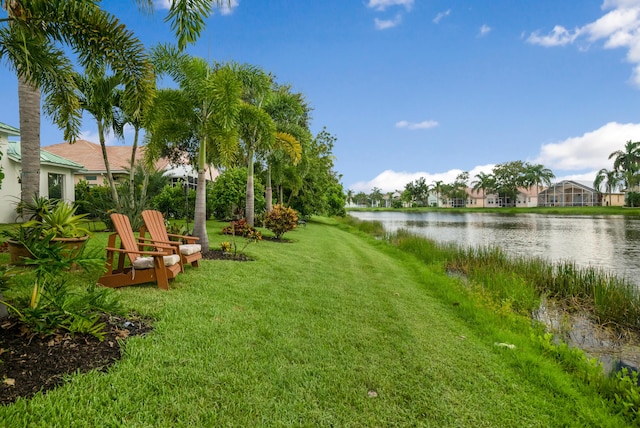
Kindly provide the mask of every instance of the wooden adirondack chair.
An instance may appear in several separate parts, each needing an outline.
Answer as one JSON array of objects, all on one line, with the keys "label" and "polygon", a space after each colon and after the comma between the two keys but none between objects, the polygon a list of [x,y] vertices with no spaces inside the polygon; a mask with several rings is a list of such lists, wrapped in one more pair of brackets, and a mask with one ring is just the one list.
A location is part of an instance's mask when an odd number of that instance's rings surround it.
[{"label": "wooden adirondack chair", "polygon": [[[129,219],[126,215],[113,213],[111,216],[116,232],[111,234],[108,241],[106,266],[107,272],[96,281],[103,286],[112,287],[119,287],[152,282],[156,282],[159,288],[167,290],[169,286],[169,280],[174,278],[183,270],[180,256],[172,246],[154,242],[148,239],[140,240],[135,238]],[[145,247],[154,249],[154,251],[145,251]]]},{"label": "wooden adirondack chair", "polygon": [[[182,260],[182,266],[190,264],[194,267],[198,267],[198,260],[202,259],[201,246],[195,242],[200,239],[196,237],[168,233],[166,229],[164,219],[161,212],[154,210],[146,210],[142,212],[144,223],[140,230],[140,236],[144,238],[147,232],[148,232],[152,240],[159,243],[173,245],[181,256]],[[181,241],[171,241],[171,238],[176,238]],[[183,240],[187,244],[182,244]]]}]

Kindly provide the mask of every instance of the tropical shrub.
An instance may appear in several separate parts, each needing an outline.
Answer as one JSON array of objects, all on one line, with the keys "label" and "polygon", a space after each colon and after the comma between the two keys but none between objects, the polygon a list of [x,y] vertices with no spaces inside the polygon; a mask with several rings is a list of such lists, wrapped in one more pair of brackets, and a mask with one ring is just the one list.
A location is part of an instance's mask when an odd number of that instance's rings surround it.
[{"label": "tropical shrub", "polygon": [[640,193],[636,192],[627,192],[626,197],[626,205],[630,207],[639,207],[640,205]]},{"label": "tropical shrub", "polygon": [[[225,234],[232,235],[232,240],[229,242],[223,242],[221,245],[223,252],[230,253],[236,256],[239,254],[243,254],[248,245],[252,243],[257,242],[263,239],[261,232],[256,230],[255,228],[248,225],[245,219],[235,221],[231,221],[229,226],[223,228],[222,232]],[[241,236],[245,239],[244,245],[238,250],[237,237]]]},{"label": "tropical shrub", "polygon": [[[230,168],[221,173],[212,184],[207,195],[207,202],[211,201],[211,208],[213,217],[219,220],[228,220],[237,218],[237,213],[244,217],[244,213],[246,202],[246,193],[247,173],[246,168]],[[257,175],[254,178],[255,211],[260,212],[265,209],[266,205],[264,196],[265,190]]]},{"label": "tropical shrub", "polygon": [[268,212],[264,221],[264,226],[275,234],[275,239],[281,239],[283,234],[297,227],[298,215],[294,209],[278,204],[273,207],[272,212]]},{"label": "tropical shrub", "polygon": [[[191,189],[185,194],[184,186],[175,186],[167,185],[162,188],[160,193],[153,198],[152,205],[154,208],[163,213],[164,218],[185,218],[188,210],[188,216],[192,217],[195,209],[195,199],[196,197],[195,190]],[[187,198],[188,200],[188,207],[187,204]]]},{"label": "tropical shrub", "polygon": [[261,233],[253,227],[249,226],[245,219],[241,219],[239,220],[231,221],[230,224],[222,229],[223,234],[238,236],[246,237],[250,236],[259,237],[259,239],[262,239]]},{"label": "tropical shrub", "polygon": [[90,187],[86,181],[82,181],[76,185],[75,194],[75,204],[78,208],[78,214],[87,213],[90,217],[104,221],[108,228],[111,226],[109,214],[115,207],[109,186],[96,186]]}]

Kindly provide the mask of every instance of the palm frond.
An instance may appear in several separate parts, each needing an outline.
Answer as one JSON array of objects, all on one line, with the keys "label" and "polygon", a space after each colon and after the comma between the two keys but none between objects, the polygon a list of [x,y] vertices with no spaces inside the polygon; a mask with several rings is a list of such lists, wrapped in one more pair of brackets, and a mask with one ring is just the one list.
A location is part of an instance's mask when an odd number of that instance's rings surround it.
[{"label": "palm frond", "polygon": [[301,160],[302,154],[302,147],[299,141],[292,135],[287,133],[281,132],[276,132],[275,137],[276,147],[283,150],[286,154],[287,153],[295,165]]}]

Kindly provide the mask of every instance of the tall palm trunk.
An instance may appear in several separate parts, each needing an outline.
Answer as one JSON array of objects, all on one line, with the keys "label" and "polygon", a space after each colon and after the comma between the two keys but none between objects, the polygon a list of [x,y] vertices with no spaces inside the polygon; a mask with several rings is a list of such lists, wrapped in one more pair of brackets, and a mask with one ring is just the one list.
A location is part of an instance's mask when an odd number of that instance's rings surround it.
[{"label": "tall palm trunk", "polygon": [[271,171],[271,166],[267,164],[267,184],[265,193],[266,199],[266,209],[268,213],[272,211],[273,211],[272,196],[272,192]]},{"label": "tall palm trunk", "polygon": [[246,188],[245,213],[246,221],[249,226],[254,226],[254,211],[255,207],[254,196],[254,150],[250,148],[248,155],[247,183]]},{"label": "tall palm trunk", "polygon": [[98,119],[97,121],[99,138],[103,157],[104,162],[107,175],[108,182],[110,187],[113,200],[116,206],[117,211],[121,208],[117,191],[111,170],[110,165],[107,154],[105,137],[104,134],[104,127],[102,123],[102,120]]},{"label": "tall palm trunk", "polygon": [[209,247],[208,235],[206,231],[206,171],[198,169],[198,181],[196,189],[195,211],[194,216],[194,236],[199,238],[199,242],[202,248],[202,251],[207,251]]},{"label": "tall palm trunk", "polygon": [[205,134],[203,138],[200,146],[198,162],[198,178],[196,190],[196,194],[194,218],[194,236],[198,236],[202,251],[207,251],[209,247],[208,235],[206,231],[206,173],[205,169],[206,165],[206,154],[207,138]]},{"label": "tall palm trunk", "polygon": [[21,185],[21,200],[24,202],[32,202],[34,197],[39,196],[40,180],[40,90],[26,82],[24,79],[18,78],[19,113],[20,119],[20,138],[22,170]]},{"label": "tall palm trunk", "polygon": [[133,143],[131,156],[130,161],[129,184],[129,199],[130,207],[135,207],[135,183],[134,185],[135,177],[135,163],[137,147],[138,143],[139,131],[139,127],[135,126],[134,140]]}]

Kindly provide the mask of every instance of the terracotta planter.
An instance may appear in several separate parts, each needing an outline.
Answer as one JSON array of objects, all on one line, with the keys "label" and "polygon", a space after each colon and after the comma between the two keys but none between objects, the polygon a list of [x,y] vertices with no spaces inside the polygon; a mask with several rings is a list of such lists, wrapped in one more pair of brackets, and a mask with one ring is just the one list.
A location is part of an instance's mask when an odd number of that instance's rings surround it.
[{"label": "terracotta planter", "polygon": [[16,241],[9,240],[7,241],[8,247],[7,246],[10,259],[10,264],[15,265],[24,265],[24,258],[31,258],[31,253],[27,250],[25,246],[20,243]]},{"label": "terracotta planter", "polygon": [[[8,240],[8,251],[10,259],[10,264],[17,265],[24,265],[24,259],[31,259],[31,253],[19,242],[11,240]],[[53,238],[51,242],[61,242],[65,247],[76,251],[80,249],[80,248],[88,238],[88,235],[83,237],[75,238]]]}]

